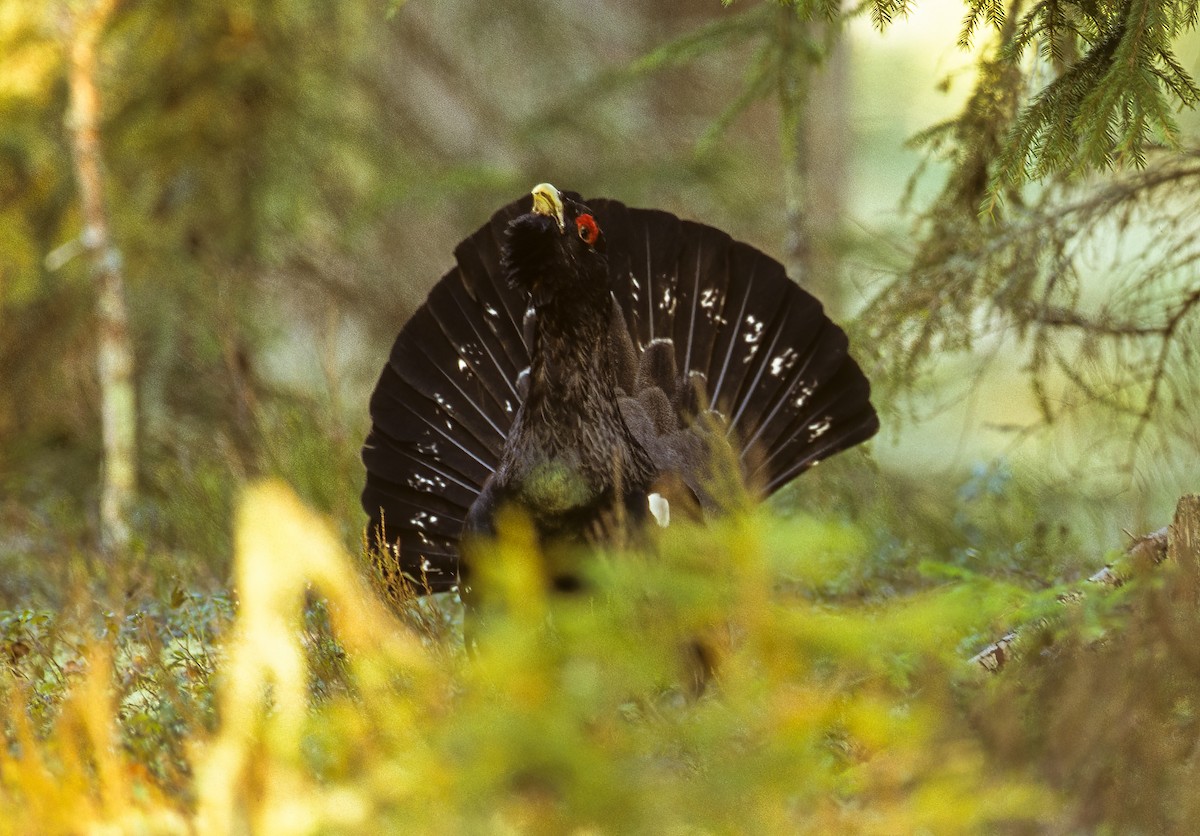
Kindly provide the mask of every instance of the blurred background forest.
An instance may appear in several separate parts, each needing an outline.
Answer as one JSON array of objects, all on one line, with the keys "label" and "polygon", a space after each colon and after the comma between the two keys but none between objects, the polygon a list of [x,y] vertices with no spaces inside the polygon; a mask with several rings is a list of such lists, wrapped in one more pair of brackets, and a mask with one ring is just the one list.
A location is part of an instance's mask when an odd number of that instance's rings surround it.
[{"label": "blurred background forest", "polygon": [[[538,181],[705,221],[777,257],[842,320],[873,383],[884,430],[869,446],[829,461],[772,500],[775,516],[847,527],[860,562],[801,595],[873,602],[940,587],[947,578],[987,577],[1004,588],[969,617],[960,598],[948,618],[964,633],[933,632],[953,655],[968,657],[1017,611],[1008,584],[1026,590],[1029,612],[1041,613],[1038,595],[1091,574],[1135,535],[1165,526],[1180,495],[1197,489],[1200,427],[1196,420],[1200,242],[1196,3],[1155,0],[1091,4],[875,0],[867,4],[593,0],[589,3],[257,0],[0,2],[0,609],[4,646],[14,665],[51,632],[52,614],[84,594],[118,611],[188,610],[189,630],[207,643],[229,622],[237,496],[259,477],[278,477],[332,521],[343,549],[361,549],[361,444],[368,428],[367,399],[397,330],[451,263],[454,244]],[[123,281],[136,401],[136,487],[125,545],[102,549],[103,395],[97,375],[97,275],[115,267]],[[103,204],[114,261],[97,261],[80,190],[80,133],[70,60],[93,37]],[[124,741],[170,787],[190,719]],[[901,691],[922,681],[912,660],[884,676]],[[1096,667],[1053,697],[1086,692]],[[1003,745],[992,769],[1029,755]],[[341,652],[313,640],[337,676]],[[1004,783],[1001,813],[1026,796]],[[47,677],[69,681],[47,650]],[[327,628],[319,611],[304,623],[319,636]],[[158,641],[181,630],[167,618]]]},{"label": "blurred background forest", "polygon": [[[865,482],[845,489],[845,506],[877,507],[875,480],[901,484],[905,502],[943,517],[972,469],[1011,474],[1040,510],[1079,530],[1094,554],[1116,545],[1122,529],[1158,527],[1194,471],[1197,431],[1167,418],[1192,390],[1174,362],[1147,434],[1140,424],[1153,340],[1125,337],[1111,347],[1100,330],[1045,323],[1069,309],[1106,324],[1119,314],[1149,328],[1165,315],[1163,293],[1191,275],[1191,227],[1168,236],[1156,216],[1191,216],[1183,189],[1067,223],[1059,244],[1031,201],[980,254],[979,189],[948,197],[981,141],[953,124],[940,149],[909,142],[919,133],[970,111],[980,67],[1001,37],[984,22],[969,51],[955,45],[962,19],[954,3],[925,4],[880,32],[865,13],[838,27],[786,29],[777,4],[541,4],[515,2],[486,12],[474,4],[263,2],[113,3],[96,51],[104,198],[128,304],[137,410],[138,492],[132,515],[135,544],[148,559],[219,582],[228,572],[230,506],[237,487],[256,475],[279,474],[356,538],[366,399],[395,331],[451,262],[452,247],[499,206],[541,180],[703,220],[780,257],[854,329],[854,350],[871,368],[885,420]],[[102,457],[95,290],[72,160],[67,54],[90,5],[9,2],[0,7],[3,270],[0,274],[0,560],[37,555],[42,570],[98,542]],[[1130,263],[1170,251],[1178,257],[1146,288]],[[801,504],[838,489],[832,477],[798,489]],[[3,573],[10,600],[23,593],[18,573]],[[1057,202],[1086,200],[1087,184]],[[1048,270],[1061,278],[1043,300]]]}]

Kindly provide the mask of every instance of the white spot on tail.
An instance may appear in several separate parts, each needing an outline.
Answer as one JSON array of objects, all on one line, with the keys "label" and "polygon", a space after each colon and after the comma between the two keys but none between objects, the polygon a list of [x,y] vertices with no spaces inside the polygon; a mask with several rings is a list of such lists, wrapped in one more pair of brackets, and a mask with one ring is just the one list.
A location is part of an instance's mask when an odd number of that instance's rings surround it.
[{"label": "white spot on tail", "polygon": [[748,315],[745,320],[745,324],[749,330],[743,333],[743,338],[746,343],[752,344],[757,343],[763,333],[764,327],[764,323],[752,315]]},{"label": "white spot on tail", "polygon": [[791,369],[798,358],[797,352],[793,349],[789,347],[781,354],[773,358],[770,365],[770,372],[773,376],[778,377]]},{"label": "white spot on tail", "polygon": [[810,424],[808,428],[809,432],[809,440],[810,442],[815,440],[827,432],[831,426],[831,420],[829,416],[825,416],[821,421]]}]

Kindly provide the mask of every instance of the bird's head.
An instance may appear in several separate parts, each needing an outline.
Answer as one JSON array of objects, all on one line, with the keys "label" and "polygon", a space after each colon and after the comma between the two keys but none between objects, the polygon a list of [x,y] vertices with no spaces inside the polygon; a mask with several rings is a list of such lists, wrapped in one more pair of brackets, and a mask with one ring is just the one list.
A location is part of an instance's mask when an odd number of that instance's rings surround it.
[{"label": "bird's head", "polygon": [[598,300],[607,305],[609,286],[604,235],[591,211],[577,193],[560,191],[549,183],[542,183],[532,189],[532,210],[509,222],[502,261],[505,276],[514,287],[529,293],[534,305],[560,300]]}]

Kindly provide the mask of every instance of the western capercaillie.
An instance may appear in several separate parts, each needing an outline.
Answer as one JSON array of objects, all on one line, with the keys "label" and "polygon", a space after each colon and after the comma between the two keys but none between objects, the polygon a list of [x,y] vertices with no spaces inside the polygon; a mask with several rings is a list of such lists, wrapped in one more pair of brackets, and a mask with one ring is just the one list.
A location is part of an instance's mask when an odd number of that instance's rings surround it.
[{"label": "western capercaillie", "polygon": [[663,524],[667,505],[657,493],[668,483],[706,509],[719,504],[709,490],[715,444],[725,445],[750,489],[765,497],[817,462],[870,437],[879,429],[868,382],[848,352],[847,335],[826,317],[819,302],[789,279],[779,262],[713,228],[660,211],[629,208],[611,199],[588,200],[542,183],[525,197],[505,207],[455,249],[457,266],[444,276],[399,333],[370,402],[373,425],[362,451],[368,477],[362,498],[381,579],[394,595],[407,586],[417,593],[451,590],[461,579],[460,538],[492,531],[496,510],[512,503],[529,515],[543,539],[580,538],[643,521],[651,512]]}]

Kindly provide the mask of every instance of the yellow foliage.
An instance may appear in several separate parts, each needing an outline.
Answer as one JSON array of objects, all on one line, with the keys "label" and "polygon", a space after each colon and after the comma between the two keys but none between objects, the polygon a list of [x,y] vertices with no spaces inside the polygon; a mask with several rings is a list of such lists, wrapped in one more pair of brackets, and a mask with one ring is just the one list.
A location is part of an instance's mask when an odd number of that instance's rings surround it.
[{"label": "yellow foliage", "polygon": [[0,0],[0,105],[7,99],[33,100],[41,103],[52,94],[54,84],[61,77],[63,60],[62,47],[52,38],[54,5],[15,0]]},{"label": "yellow foliage", "polygon": [[32,731],[22,699],[10,704],[5,718],[12,732],[11,745],[0,750],[0,833],[24,834],[97,832],[169,834],[189,832],[188,822],[179,804],[163,796],[143,767],[124,758],[117,748],[116,714],[110,696],[111,658],[100,648],[91,654],[84,674],[65,704],[60,717],[48,737],[39,740]]},{"label": "yellow foliage", "polygon": [[[120,746],[110,691],[112,661],[98,648],[48,737],[35,736],[19,703],[6,712],[12,743],[0,756],[0,825],[8,832],[370,833],[749,832],[829,833],[976,832],[1002,822],[1036,823],[1050,810],[1048,792],[1011,770],[997,769],[957,716],[944,642],[984,614],[967,590],[841,610],[775,594],[764,519],[741,515],[709,530],[672,529],[652,551],[596,556],[587,594],[548,596],[546,567],[526,523],[506,518],[496,550],[479,564],[490,608],[476,624],[472,652],[440,646],[378,603],[328,526],[278,482],[249,488],[238,509],[235,582],[240,605],[218,669],[217,729],[190,742],[194,778],[185,799],[165,794]],[[310,684],[316,673],[302,637],[306,603],[315,595],[327,601],[332,630],[345,653],[347,687],[316,698]],[[814,534],[791,543],[796,550],[848,551],[842,534],[823,544],[820,527],[801,526]],[[696,687],[694,648],[707,646],[712,667]]]}]

